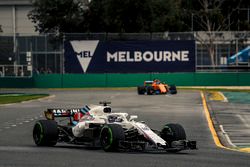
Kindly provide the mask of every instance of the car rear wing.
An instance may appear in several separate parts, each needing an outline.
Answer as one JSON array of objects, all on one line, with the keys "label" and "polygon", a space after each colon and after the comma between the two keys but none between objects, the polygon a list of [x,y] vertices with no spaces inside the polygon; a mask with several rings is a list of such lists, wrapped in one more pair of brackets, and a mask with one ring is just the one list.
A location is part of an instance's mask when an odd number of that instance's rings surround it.
[{"label": "car rear wing", "polygon": [[80,109],[66,109],[68,110],[62,109],[57,109],[59,108],[55,109],[56,108],[52,109],[47,109],[47,111],[44,111],[45,115],[46,118],[50,120],[54,120],[57,117],[72,117],[74,114],[75,113],[80,111]]},{"label": "car rear wing", "polygon": [[152,84],[154,82],[152,81],[144,81],[145,84]]},{"label": "car rear wing", "polygon": [[144,86],[151,86],[153,83],[153,81],[144,81]]},{"label": "car rear wing", "polygon": [[58,117],[73,117],[76,113],[80,113],[84,114],[84,115],[88,113],[90,109],[88,106],[84,106],[83,108],[78,108],[68,109],[52,108],[48,109],[45,111],[44,112],[46,118],[50,120],[53,120]]}]

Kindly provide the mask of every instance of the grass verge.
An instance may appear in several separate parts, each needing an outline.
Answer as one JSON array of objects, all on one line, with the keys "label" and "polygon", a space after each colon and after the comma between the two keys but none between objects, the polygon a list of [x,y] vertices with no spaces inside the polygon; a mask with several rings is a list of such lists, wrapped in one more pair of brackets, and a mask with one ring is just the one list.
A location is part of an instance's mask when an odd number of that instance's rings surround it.
[{"label": "grass verge", "polygon": [[24,101],[32,100],[42,98],[50,95],[46,94],[20,94],[15,96],[6,94],[7,95],[1,95],[0,98],[0,104],[18,103]]}]

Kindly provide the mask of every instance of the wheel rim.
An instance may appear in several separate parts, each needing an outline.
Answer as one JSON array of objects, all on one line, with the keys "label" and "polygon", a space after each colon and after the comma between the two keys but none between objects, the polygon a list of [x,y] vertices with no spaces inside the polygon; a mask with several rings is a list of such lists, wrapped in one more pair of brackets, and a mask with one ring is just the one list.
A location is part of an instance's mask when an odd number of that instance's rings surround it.
[{"label": "wheel rim", "polygon": [[41,143],[43,136],[43,131],[42,127],[40,123],[36,123],[35,128],[34,126],[33,138],[36,144],[39,144],[37,145],[41,144]]},{"label": "wheel rim", "polygon": [[101,137],[101,143],[104,149],[108,149],[110,148],[113,141],[112,134],[112,132],[110,128],[105,128],[102,130]]}]

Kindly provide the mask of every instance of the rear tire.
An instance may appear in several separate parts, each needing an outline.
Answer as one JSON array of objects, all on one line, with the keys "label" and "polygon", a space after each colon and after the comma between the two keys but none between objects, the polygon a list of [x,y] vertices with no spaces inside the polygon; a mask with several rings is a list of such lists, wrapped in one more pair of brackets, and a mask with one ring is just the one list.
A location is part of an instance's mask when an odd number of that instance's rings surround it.
[{"label": "rear tire", "polygon": [[104,151],[109,152],[114,151],[118,151],[119,146],[119,142],[120,142],[125,140],[125,136],[123,128],[120,125],[116,124],[108,124],[110,125],[106,125],[102,128],[100,138],[100,142],[102,146]]},{"label": "rear tire", "polygon": [[55,121],[51,120],[40,120],[36,122],[33,129],[33,139],[36,145],[39,146],[52,146],[56,145],[58,138],[58,132],[57,123]]},{"label": "rear tire", "polygon": [[138,86],[137,89],[138,94],[140,95],[144,95],[146,91],[145,87],[143,86]]},{"label": "rear tire", "polygon": [[177,90],[175,85],[170,85],[169,90],[170,94],[177,94]]}]

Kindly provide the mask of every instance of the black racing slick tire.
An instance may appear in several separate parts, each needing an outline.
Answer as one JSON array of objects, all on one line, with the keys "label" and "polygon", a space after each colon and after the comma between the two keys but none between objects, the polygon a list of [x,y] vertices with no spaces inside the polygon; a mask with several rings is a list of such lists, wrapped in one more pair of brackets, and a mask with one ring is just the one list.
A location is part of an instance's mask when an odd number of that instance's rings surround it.
[{"label": "black racing slick tire", "polygon": [[169,89],[170,94],[177,94],[177,90],[175,85],[171,85],[170,84]]},{"label": "black racing slick tire", "polygon": [[145,87],[143,86],[139,86],[138,85],[137,90],[138,95],[144,95],[146,91]]},{"label": "black racing slick tire", "polygon": [[56,145],[58,138],[58,130],[57,123],[55,121],[51,120],[40,120],[36,122],[33,129],[33,139],[36,145],[39,146],[52,146]]},{"label": "black racing slick tire", "polygon": [[107,152],[118,151],[119,147],[119,142],[123,141],[125,140],[125,136],[123,128],[120,125],[116,124],[108,124],[110,125],[106,125],[102,128],[100,136],[100,142],[103,149],[103,150]]},{"label": "black racing slick tire", "polygon": [[172,141],[185,140],[186,140],[186,134],[184,128],[179,124],[166,124],[163,128],[160,134],[161,138],[163,139],[170,145]]},{"label": "black racing slick tire", "polygon": [[154,90],[152,86],[147,87],[147,88],[146,92],[147,90],[147,95],[152,95],[154,92]]}]

